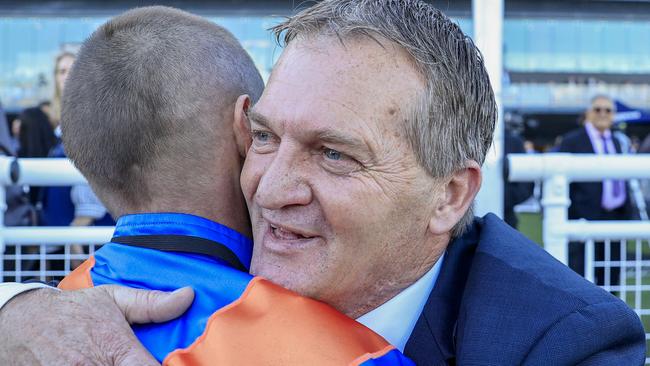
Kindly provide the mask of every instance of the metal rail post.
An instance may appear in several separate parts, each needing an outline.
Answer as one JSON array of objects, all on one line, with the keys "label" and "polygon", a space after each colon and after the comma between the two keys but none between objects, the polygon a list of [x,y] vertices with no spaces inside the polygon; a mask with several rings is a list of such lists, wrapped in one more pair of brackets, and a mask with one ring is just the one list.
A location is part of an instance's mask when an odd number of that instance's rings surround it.
[{"label": "metal rail post", "polygon": [[544,180],[542,204],[544,208],[543,240],[545,249],[557,259],[568,266],[568,240],[564,229],[568,219],[567,211],[570,204],[568,182],[564,175],[554,175]]},{"label": "metal rail post", "polygon": [[492,212],[503,218],[503,200],[504,180],[502,167],[503,163],[503,150],[502,85],[503,61],[503,34],[504,0],[472,0],[474,39],[475,43],[481,51],[499,109],[492,148],[488,152],[483,167],[483,184],[476,200],[476,213],[480,216]]}]

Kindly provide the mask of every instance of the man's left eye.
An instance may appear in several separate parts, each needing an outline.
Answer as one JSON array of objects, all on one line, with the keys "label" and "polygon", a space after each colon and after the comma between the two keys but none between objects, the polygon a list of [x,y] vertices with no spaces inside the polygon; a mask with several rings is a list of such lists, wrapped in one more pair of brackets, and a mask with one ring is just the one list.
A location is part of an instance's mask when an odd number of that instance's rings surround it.
[{"label": "man's left eye", "polygon": [[326,148],[324,151],[324,154],[328,159],[333,160],[342,160],[343,158],[343,154],[340,152],[333,149]]},{"label": "man's left eye", "polygon": [[324,147],[322,150],[323,162],[323,167],[330,172],[337,175],[346,175],[357,171],[362,168],[362,165],[354,158],[342,152],[329,148]]}]

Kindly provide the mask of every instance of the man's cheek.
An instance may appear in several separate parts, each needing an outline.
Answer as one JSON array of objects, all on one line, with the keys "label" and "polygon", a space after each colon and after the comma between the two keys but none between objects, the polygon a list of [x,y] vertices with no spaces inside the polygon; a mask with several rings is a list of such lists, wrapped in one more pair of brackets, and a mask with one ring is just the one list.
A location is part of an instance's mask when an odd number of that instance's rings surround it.
[{"label": "man's cheek", "polygon": [[240,184],[246,200],[250,209],[252,202],[252,200],[259,184],[260,178],[263,173],[263,169],[256,169],[254,154],[249,154],[249,157],[246,161],[242,170]]}]

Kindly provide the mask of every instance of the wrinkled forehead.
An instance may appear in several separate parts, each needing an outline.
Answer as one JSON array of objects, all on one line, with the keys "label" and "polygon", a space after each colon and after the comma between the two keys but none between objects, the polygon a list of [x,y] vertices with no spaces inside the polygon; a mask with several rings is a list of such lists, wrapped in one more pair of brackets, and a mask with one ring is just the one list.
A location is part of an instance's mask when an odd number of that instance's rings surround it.
[{"label": "wrinkled forehead", "polygon": [[[411,107],[424,88],[425,83],[406,53],[397,46],[381,43],[369,38],[356,38],[343,42],[336,38],[324,36],[300,38],[293,41],[287,46],[273,70],[266,89],[257,106],[265,110],[273,110],[277,113],[283,112],[304,118],[314,114],[327,115],[336,114],[343,118],[375,119],[387,111],[394,115]],[[273,116],[279,118],[287,118],[287,116]]]}]

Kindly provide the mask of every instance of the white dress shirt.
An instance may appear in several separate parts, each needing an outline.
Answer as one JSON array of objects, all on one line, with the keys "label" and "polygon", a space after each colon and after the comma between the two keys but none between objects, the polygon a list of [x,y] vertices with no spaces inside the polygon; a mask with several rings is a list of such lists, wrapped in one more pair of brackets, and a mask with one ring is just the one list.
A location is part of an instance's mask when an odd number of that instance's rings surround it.
[{"label": "white dress shirt", "polygon": [[444,253],[429,271],[413,284],[385,303],[373,310],[356,320],[380,335],[390,343],[403,352],[406,344],[437,280],[444,258]]}]

